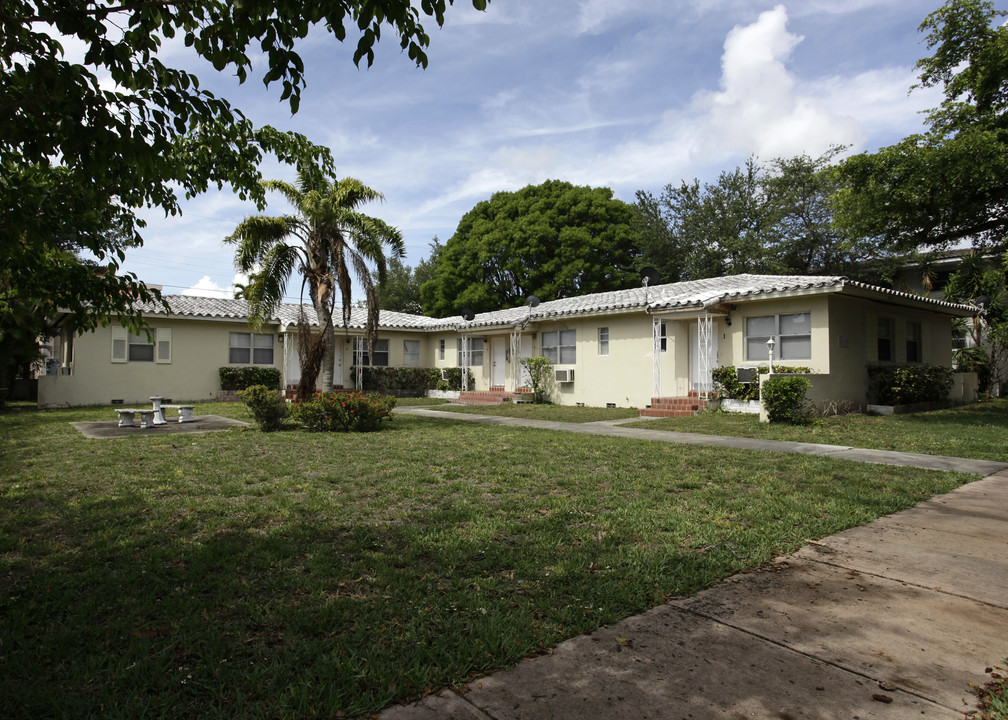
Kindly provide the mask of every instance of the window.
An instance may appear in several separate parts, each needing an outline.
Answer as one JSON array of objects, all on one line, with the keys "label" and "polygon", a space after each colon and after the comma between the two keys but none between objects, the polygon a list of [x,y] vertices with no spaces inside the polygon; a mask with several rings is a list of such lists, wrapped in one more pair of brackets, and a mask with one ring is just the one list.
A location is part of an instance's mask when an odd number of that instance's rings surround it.
[{"label": "window", "polygon": [[660,352],[667,352],[667,324],[664,322],[660,322]]},{"label": "window", "polygon": [[551,331],[542,333],[542,354],[554,364],[574,364],[576,360],[576,330],[564,330],[562,331]]},{"label": "window", "polygon": [[920,322],[909,321],[907,325],[906,352],[906,362],[918,363],[922,361],[922,327]]},{"label": "window", "polygon": [[136,335],[129,333],[128,337],[127,358],[129,362],[153,362],[155,346],[154,341],[147,338],[146,334],[142,335]]},{"label": "window", "polygon": [[[484,343],[482,338],[468,338],[469,344],[469,359],[468,366],[482,366],[483,360]],[[457,339],[457,363],[460,368],[463,365],[462,358],[462,338]]]},{"label": "window", "polygon": [[761,361],[769,358],[767,341],[773,338],[775,343],[774,360],[786,361],[791,360],[811,360],[811,313],[798,313],[746,318],[745,340],[746,344],[746,360],[751,361]]},{"label": "window", "polygon": [[439,341],[439,360],[445,360],[446,342],[444,338]]},{"label": "window", "polygon": [[366,366],[387,367],[389,364],[389,343],[388,339],[376,339],[373,349],[373,353],[369,354],[366,340],[362,337],[354,337],[354,362],[356,363],[357,354],[361,352],[361,365]]},{"label": "window", "polygon": [[420,363],[420,340],[404,340],[404,347],[403,351],[404,355],[404,366],[409,367],[419,367]]},{"label": "window", "polygon": [[111,363],[142,362],[171,364],[171,328],[150,328],[150,337],[145,333],[135,335],[120,327],[112,327]]},{"label": "window", "polygon": [[598,330],[598,354],[605,356],[609,355],[609,331],[608,327],[600,327]]},{"label": "window", "polygon": [[270,334],[236,333],[230,333],[229,342],[229,364],[253,364],[272,365],[274,361],[274,336]]},{"label": "window", "polygon": [[892,361],[893,333],[893,321],[888,318],[878,318],[877,327],[877,360],[885,362]]}]

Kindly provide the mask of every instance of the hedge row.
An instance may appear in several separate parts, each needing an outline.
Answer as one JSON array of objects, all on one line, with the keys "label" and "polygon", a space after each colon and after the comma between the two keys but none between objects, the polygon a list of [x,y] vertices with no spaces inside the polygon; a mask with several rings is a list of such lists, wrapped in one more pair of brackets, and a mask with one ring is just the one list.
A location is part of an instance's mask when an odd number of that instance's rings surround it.
[{"label": "hedge row", "polygon": [[[444,380],[440,369],[408,367],[386,367],[364,366],[362,370],[362,390],[401,397],[417,397],[425,395],[426,391],[434,389],[447,390],[461,390],[462,368],[449,368],[444,370]],[[472,372],[468,370],[470,387],[473,382]],[[356,367],[351,371],[356,374]]]},{"label": "hedge row", "polygon": [[256,385],[261,385],[271,389],[280,389],[281,375],[280,370],[274,367],[238,366],[226,366],[219,368],[221,390],[231,392],[243,390]]},{"label": "hedge row", "polygon": [[869,397],[873,403],[884,405],[899,405],[923,402],[945,401],[953,384],[953,373],[951,368],[934,366],[911,366],[907,367],[889,366],[887,367],[869,367]]}]

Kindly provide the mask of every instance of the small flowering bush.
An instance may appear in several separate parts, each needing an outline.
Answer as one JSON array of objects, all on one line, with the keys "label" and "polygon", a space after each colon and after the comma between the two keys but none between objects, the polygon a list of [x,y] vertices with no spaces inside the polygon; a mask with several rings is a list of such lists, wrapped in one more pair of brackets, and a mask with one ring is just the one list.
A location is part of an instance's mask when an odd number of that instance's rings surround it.
[{"label": "small flowering bush", "polygon": [[381,421],[390,419],[392,410],[396,403],[395,398],[387,395],[365,394],[358,392],[333,391],[324,393],[316,393],[312,400],[295,404],[295,413],[302,424],[311,431],[348,432],[367,432],[381,430]]}]

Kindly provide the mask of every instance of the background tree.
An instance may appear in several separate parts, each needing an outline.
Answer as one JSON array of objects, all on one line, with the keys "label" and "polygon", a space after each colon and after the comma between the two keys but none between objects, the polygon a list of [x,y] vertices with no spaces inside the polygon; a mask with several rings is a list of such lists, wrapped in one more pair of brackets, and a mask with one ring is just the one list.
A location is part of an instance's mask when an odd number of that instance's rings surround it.
[{"label": "background tree", "polygon": [[381,309],[414,314],[422,314],[422,302],[420,292],[422,284],[433,278],[434,269],[441,246],[436,235],[431,244],[431,253],[429,257],[420,260],[416,267],[411,267],[394,258],[389,260],[385,278],[377,285],[378,302]]},{"label": "background tree", "polygon": [[635,221],[641,236],[642,263],[655,266],[665,280],[695,279],[741,273],[840,274],[857,273],[861,262],[879,249],[865,239],[834,227],[830,198],[837,191],[839,180],[832,162],[842,148],[834,148],[816,159],[806,155],[776,159],[764,166],[754,158],[732,171],[722,172],[715,183],[701,185],[698,180],[667,186],[659,197],[638,190]]},{"label": "background tree", "polygon": [[367,339],[369,350],[373,348],[378,320],[378,299],[369,263],[376,266],[379,277],[384,276],[386,266],[385,247],[389,247],[391,258],[401,258],[405,251],[400,232],[382,221],[359,212],[360,205],[382,198],[381,194],[352,178],[334,181],[316,167],[305,164],[299,171],[298,186],[275,180],[262,183],[265,189],[279,191],[295,209],[296,215],[270,216],[249,216],[225,241],[236,245],[235,266],[251,278],[242,293],[248,302],[252,326],[259,326],[269,318],[284,296],[288,280],[296,270],[302,277],[302,296],[306,285],[317,316],[320,332],[312,338],[306,320],[302,315],[299,341],[301,376],[298,392],[299,399],[311,398],[321,366],[323,392],[332,390],[335,353],[333,315],[338,295],[341,302],[343,327],[347,326],[352,305],[352,273],[362,285],[367,299]]},{"label": "background tree", "polygon": [[480,312],[523,305],[530,293],[546,300],[620,288],[636,283],[637,234],[632,225],[633,207],[614,198],[611,189],[574,186],[567,182],[552,180],[514,192],[500,192],[481,202],[463,216],[456,231],[439,252],[433,278],[420,287],[425,313],[437,316],[456,315],[464,306]]},{"label": "background tree", "polygon": [[920,87],[943,87],[945,100],[927,114],[927,131],[875,152],[856,155],[843,162],[841,179],[848,187],[837,195],[838,221],[858,234],[878,237],[901,250],[944,248],[965,240],[977,247],[1004,249],[1008,227],[1008,28],[1000,22],[1006,13],[981,0],[951,0],[926,18],[920,28],[934,54],[919,61]]},{"label": "background tree", "polygon": [[943,290],[946,299],[957,302],[983,304],[982,312],[970,322],[967,329],[971,340],[970,345],[958,354],[958,364],[961,369],[977,372],[981,383],[980,391],[991,396],[996,386],[1008,383],[1008,274],[1008,251],[1000,256],[992,256],[981,251],[973,251],[964,256]]},{"label": "background tree", "polygon": [[[195,75],[167,66],[158,56],[163,40],[180,36],[185,46],[220,72],[229,69],[244,83],[255,60],[265,59],[262,82],[282,86],[281,96],[295,113],[307,78],[296,47],[317,26],[341,41],[359,31],[353,62],[371,64],[382,28],[390,29],[413,62],[426,67],[429,39],[420,20],[430,17],[441,26],[449,0],[423,0],[416,8],[410,0],[324,0],[313,3],[276,3],[271,0],[176,2],[160,0],[113,3],[68,3],[51,0],[5,0],[0,16],[0,263],[7,271],[0,280],[0,323],[18,315],[11,302],[54,304],[87,314],[80,331],[119,315],[134,329],[143,319],[131,310],[131,301],[160,299],[132,275],[118,276],[125,249],[142,244],[142,224],[133,213],[139,208],[156,207],[171,215],[180,212],[179,195],[191,196],[228,183],[241,197],[264,203],[259,164],[266,152],[292,164],[309,157],[325,169],[332,167],[328,152],[296,134],[255,126],[226,100],[202,89]],[[64,36],[87,48],[83,61],[64,55]],[[482,10],[488,0],[472,0]]]}]

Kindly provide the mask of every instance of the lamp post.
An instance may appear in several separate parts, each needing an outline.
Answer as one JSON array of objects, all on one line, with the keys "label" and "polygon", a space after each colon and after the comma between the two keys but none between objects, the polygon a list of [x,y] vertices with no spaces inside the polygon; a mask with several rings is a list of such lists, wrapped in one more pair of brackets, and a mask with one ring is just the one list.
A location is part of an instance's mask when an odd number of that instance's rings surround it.
[{"label": "lamp post", "polygon": [[775,340],[771,337],[767,342],[768,353],[769,359],[769,373],[772,374],[773,372],[773,353],[775,345]]}]

